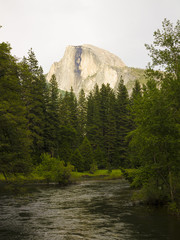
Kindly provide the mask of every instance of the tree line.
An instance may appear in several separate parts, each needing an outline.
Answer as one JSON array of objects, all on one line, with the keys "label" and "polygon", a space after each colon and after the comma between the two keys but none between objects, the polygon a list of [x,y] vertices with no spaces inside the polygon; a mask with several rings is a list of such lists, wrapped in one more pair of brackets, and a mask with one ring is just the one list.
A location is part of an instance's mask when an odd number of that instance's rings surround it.
[{"label": "tree line", "polygon": [[38,62],[32,49],[28,53],[28,57],[19,62],[11,54],[10,45],[4,42],[0,44],[0,170],[5,176],[11,173],[26,173],[31,171],[33,167],[41,164],[45,153],[52,158],[58,158],[64,161],[65,167],[69,162],[78,171],[94,171],[98,168],[102,169],[125,168],[137,168],[137,174],[132,177],[132,183],[136,186],[141,186],[147,194],[154,194],[154,199],[163,200],[169,198],[173,202],[180,198],[180,186],[178,185],[180,169],[180,89],[180,24],[178,20],[175,28],[171,22],[165,19],[162,25],[162,30],[154,31],[154,41],[152,45],[145,45],[152,60],[152,64],[145,71],[147,83],[142,86],[137,79],[130,95],[129,95],[123,80],[119,78],[119,84],[116,90],[112,89],[109,84],[100,86],[96,85],[87,97],[82,89],[76,98],[72,88],[70,92],[60,93],[55,75],[53,75],[49,83],[47,83],[43,71]]},{"label": "tree line", "polygon": [[1,93],[0,117],[1,125],[1,144],[0,148],[1,154],[1,171],[5,176],[9,173],[24,172],[29,171],[33,165],[37,165],[41,163],[41,154],[46,153],[53,157],[62,159],[66,164],[69,162],[74,165],[78,171],[88,171],[93,167],[102,169],[107,168],[117,168],[120,166],[128,167],[129,163],[126,161],[127,153],[127,143],[125,139],[130,127],[129,109],[128,108],[130,101],[127,90],[121,78],[118,88],[116,92],[108,85],[103,84],[100,89],[97,84],[87,97],[82,88],[77,99],[71,87],[71,92],[66,92],[62,95],[59,90],[55,75],[52,76],[49,83],[47,83],[41,67],[39,67],[36,57],[32,49],[28,53],[28,57],[19,62],[11,55],[9,43],[0,43],[0,49],[1,55],[0,59],[1,63],[0,75],[1,79],[0,85]]}]

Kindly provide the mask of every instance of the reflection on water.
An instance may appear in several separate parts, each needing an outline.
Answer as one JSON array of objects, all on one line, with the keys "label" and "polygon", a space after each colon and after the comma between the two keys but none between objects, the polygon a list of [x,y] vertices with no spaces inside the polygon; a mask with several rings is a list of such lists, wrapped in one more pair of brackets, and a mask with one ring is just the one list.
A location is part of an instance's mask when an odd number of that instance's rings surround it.
[{"label": "reflection on water", "polygon": [[133,240],[178,240],[180,235],[180,222],[177,218],[167,215],[165,210],[161,209],[152,209],[141,206],[133,206],[130,200],[131,192],[127,183],[121,180],[116,181],[90,181],[64,188],[40,186],[33,190],[24,190],[25,194],[14,195],[0,194],[0,239],[3,240],[64,240],[77,240],[81,239],[88,240],[126,240],[124,239]]}]

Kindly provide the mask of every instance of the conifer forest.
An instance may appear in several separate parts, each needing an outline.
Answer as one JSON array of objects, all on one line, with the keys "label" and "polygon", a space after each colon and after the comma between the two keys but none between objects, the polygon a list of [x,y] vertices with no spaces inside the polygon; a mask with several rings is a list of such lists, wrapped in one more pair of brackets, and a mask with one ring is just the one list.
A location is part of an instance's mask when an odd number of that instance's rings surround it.
[{"label": "conifer forest", "polygon": [[0,173],[8,182],[9,176],[21,174],[27,175],[35,171],[49,181],[55,181],[59,182],[68,181],[71,172],[94,172],[98,169],[106,169],[110,172],[114,169],[120,169],[123,175],[130,183],[132,187],[141,189],[141,194],[143,199],[153,204],[168,203],[173,210],[178,212],[180,208],[180,20],[174,26],[170,21],[165,19],[162,23],[162,30],[154,31],[154,42],[150,45],[145,45],[152,61],[145,71],[147,83],[143,85],[136,79],[133,89],[128,93],[122,76],[116,89],[112,89],[109,84],[100,86],[96,85],[93,90],[87,96],[81,89],[79,96],[75,96],[72,87],[70,92],[63,92],[59,88],[54,74],[49,83],[32,49],[29,50],[27,56],[20,61],[11,54],[11,47],[9,43],[0,42]]}]

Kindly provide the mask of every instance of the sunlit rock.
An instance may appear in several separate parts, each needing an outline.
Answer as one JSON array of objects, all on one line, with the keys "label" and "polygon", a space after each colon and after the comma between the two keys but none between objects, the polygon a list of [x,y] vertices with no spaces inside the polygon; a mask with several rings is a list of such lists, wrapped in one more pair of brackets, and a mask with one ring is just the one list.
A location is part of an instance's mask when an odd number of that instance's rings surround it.
[{"label": "sunlit rock", "polygon": [[80,46],[68,46],[65,51],[63,58],[58,62],[53,63],[47,76],[47,80],[49,81],[52,75],[55,74],[60,89],[66,91],[70,91],[71,86],[77,96],[79,92],[83,88],[86,94],[86,95],[93,89],[95,84],[98,84],[100,88],[103,83],[105,84],[109,83],[112,89],[116,88],[119,82],[121,76],[122,76],[126,85],[128,86],[129,81],[131,82],[135,80],[136,76],[131,74],[131,69],[127,67],[120,58],[111,53],[107,51],[91,45],[84,45]]}]

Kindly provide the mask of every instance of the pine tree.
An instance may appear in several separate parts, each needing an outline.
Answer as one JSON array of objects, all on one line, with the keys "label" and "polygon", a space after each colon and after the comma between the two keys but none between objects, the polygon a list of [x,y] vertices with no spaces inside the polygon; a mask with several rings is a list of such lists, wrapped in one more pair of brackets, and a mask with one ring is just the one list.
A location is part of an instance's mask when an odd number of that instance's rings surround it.
[{"label": "pine tree", "polygon": [[92,143],[95,149],[98,145],[102,145],[102,141],[103,137],[102,132],[102,125],[100,113],[101,109],[101,97],[100,93],[99,86],[96,84],[93,91],[93,118],[94,132],[94,138],[92,142]]},{"label": "pine tree", "polygon": [[69,112],[69,118],[70,124],[74,129],[78,130],[78,126],[77,111],[77,100],[75,95],[73,91],[73,89],[71,86],[71,91],[70,91],[68,100]]},{"label": "pine tree", "polygon": [[63,125],[65,126],[60,126],[58,140],[59,138],[58,154],[62,160],[66,162],[66,163],[70,161],[69,160],[72,154],[77,147],[77,140],[78,142],[77,132],[73,127],[68,125]]},{"label": "pine tree", "polygon": [[92,163],[93,163],[93,151],[90,143],[88,139],[85,137],[81,145],[80,144],[79,150],[84,160],[84,169],[85,171],[89,171]]},{"label": "pine tree", "polygon": [[129,104],[128,93],[126,87],[125,87],[123,79],[121,78],[118,86],[117,93],[117,101],[116,110],[117,116],[116,116],[117,136],[117,159],[116,166],[127,166],[127,158],[128,144],[126,140],[126,137],[129,131],[130,131],[129,112],[128,108]]},{"label": "pine tree", "polygon": [[84,160],[78,148],[77,148],[71,156],[70,161],[70,162],[75,168],[78,172],[83,172],[84,170]]},{"label": "pine tree", "polygon": [[134,86],[132,90],[132,92],[129,104],[129,108],[130,114],[129,118],[130,122],[129,121],[130,127],[130,131],[134,130],[135,129],[134,114],[135,114],[133,110],[133,107],[136,101],[138,101],[139,98],[142,97],[142,91],[141,86],[138,80],[136,80]]},{"label": "pine tree", "polygon": [[[90,143],[91,141],[93,145],[94,143],[94,139],[95,141],[94,135],[95,137],[96,126],[95,126],[93,118],[94,114],[94,101],[92,92],[90,92],[87,99],[87,117],[86,130],[88,139],[90,139]],[[94,130],[95,128],[95,132]]]},{"label": "pine tree", "polygon": [[94,159],[97,164],[99,169],[105,169],[107,166],[106,158],[105,158],[103,153],[100,147],[98,145],[97,147],[94,151]]},{"label": "pine tree", "polygon": [[22,86],[24,94],[23,97],[26,108],[26,117],[28,121],[28,129],[30,130],[31,134],[32,147],[31,148],[32,156],[35,164],[38,160],[39,161],[41,153],[44,151],[44,140],[45,114],[44,116],[46,105],[45,107],[46,99],[46,83],[42,68],[38,66],[38,62],[32,49],[28,51],[28,58],[24,58],[20,66],[20,73]]},{"label": "pine tree", "polygon": [[58,86],[55,75],[52,75],[52,76],[49,83],[49,94],[47,110],[47,121],[45,122],[46,126],[45,132],[46,136],[45,140],[46,150],[48,152],[54,157],[57,157],[59,150],[59,133],[60,129],[59,120],[60,116],[59,115],[59,93]]},{"label": "pine tree", "polygon": [[72,87],[70,92],[66,92],[64,97],[61,97],[60,107],[60,111],[61,119],[60,118],[61,125],[67,125],[72,126],[77,132],[78,128],[78,124],[77,111],[77,100],[74,93]]},{"label": "pine tree", "polygon": [[100,147],[103,148],[104,153],[107,159],[109,165],[114,166],[115,155],[116,149],[116,129],[115,100],[115,95],[109,84],[105,85],[103,84],[100,90],[101,101],[100,104],[100,111],[101,127],[102,139]]},{"label": "pine tree", "polygon": [[16,173],[20,172],[22,173],[27,172],[30,168],[31,164],[29,150],[30,143],[29,138],[29,132],[27,128],[27,122],[25,116],[25,108],[24,103],[22,97],[22,91],[20,79],[18,74],[19,70],[16,59],[11,55],[10,50],[11,50],[10,45],[1,42],[0,47],[0,166],[0,170],[6,178],[8,173]]},{"label": "pine tree", "polygon": [[131,99],[132,103],[135,99],[136,100],[137,97],[141,97],[142,95],[141,90],[141,86],[139,81],[137,80],[136,79],[134,86],[132,90]]},{"label": "pine tree", "polygon": [[87,101],[85,95],[84,90],[82,89],[79,94],[78,100],[78,104],[77,108],[78,110],[77,115],[78,113],[78,131],[80,136],[80,140],[81,142],[84,137],[86,133],[86,124],[87,108]]},{"label": "pine tree", "polygon": [[99,145],[102,145],[102,126],[100,116],[100,108],[101,108],[100,104],[101,98],[99,88],[97,84],[96,84],[93,91],[89,94],[88,98],[87,119],[87,127],[86,125],[87,132],[87,136],[91,143],[94,149]]}]

